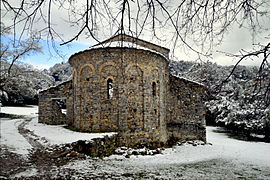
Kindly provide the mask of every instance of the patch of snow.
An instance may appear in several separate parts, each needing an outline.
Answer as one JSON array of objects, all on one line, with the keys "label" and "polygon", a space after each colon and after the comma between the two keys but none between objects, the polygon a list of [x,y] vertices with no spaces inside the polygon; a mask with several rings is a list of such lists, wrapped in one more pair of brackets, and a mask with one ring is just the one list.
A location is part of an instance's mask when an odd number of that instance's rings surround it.
[{"label": "patch of snow", "polygon": [[48,125],[40,123],[38,123],[38,117],[35,117],[33,120],[26,125],[26,128],[33,132],[36,135],[40,137],[40,142],[44,144],[51,145],[62,144],[75,142],[79,140],[90,140],[94,138],[101,138],[107,135],[107,136],[111,136],[116,134],[115,132],[103,133],[87,133],[77,132],[64,128],[63,125]]},{"label": "patch of snow", "polygon": [[253,138],[254,137],[262,139],[265,138],[265,135],[261,135],[252,133],[250,134]]},{"label": "patch of snow", "polygon": [[18,178],[25,177],[23,178],[28,177],[34,176],[38,174],[38,170],[35,168],[29,168],[31,169],[27,169],[27,170],[16,174],[11,177],[14,178]]},{"label": "patch of snow", "polygon": [[3,113],[17,115],[36,115],[38,112],[38,106],[21,107],[15,107],[7,106],[3,106],[5,107],[0,107],[0,112]]},{"label": "patch of snow", "polygon": [[29,152],[28,150],[32,148],[32,147],[28,142],[18,131],[18,125],[24,121],[23,119],[13,119],[1,118],[0,121],[1,127],[0,125],[1,133],[0,144],[8,147],[10,150],[12,152],[23,155],[27,155]]},{"label": "patch of snow", "polygon": [[[33,137],[41,143],[45,145],[52,145],[70,143],[80,140],[90,140],[94,138],[101,138],[105,136],[111,136],[116,134],[115,132],[103,133],[84,133],[72,131],[63,127],[63,125],[49,125],[38,123],[38,116],[37,118],[38,106],[34,106],[30,107],[1,107],[1,112],[9,114],[20,115],[26,115],[29,117],[34,118],[24,127],[32,132],[39,137]],[[16,153],[25,155],[29,153],[28,149],[31,149],[32,147],[22,135],[18,131],[18,127],[25,119],[14,119],[14,120],[6,118],[1,118],[1,140],[0,138],[1,145],[7,146],[11,151]]]},{"label": "patch of snow", "polygon": [[67,109],[61,109],[61,111],[63,114],[67,114]]},{"label": "patch of snow", "polygon": [[196,81],[186,78],[185,77],[174,74],[170,73],[171,75],[180,79],[181,79],[197,84],[202,86],[206,86],[205,85]]},{"label": "patch of snow", "polygon": [[[130,165],[135,164],[135,166],[159,166],[160,164],[165,165],[180,164],[193,163],[202,161],[206,161],[216,159],[222,159],[232,161],[236,163],[243,163],[254,164],[259,166],[263,166],[270,167],[270,143],[258,142],[250,142],[244,141],[228,138],[226,134],[213,132],[218,128],[214,127],[207,127],[207,141],[213,145],[204,145],[194,146],[187,143],[183,145],[179,146],[175,146],[172,148],[165,149],[162,154],[158,154],[154,156],[149,156],[133,155],[128,159],[124,159],[125,163]],[[107,158],[111,160],[119,159],[116,154],[111,156]]]},{"label": "patch of snow", "polygon": [[[258,142],[253,142],[238,140],[230,138],[228,138],[226,134],[222,133],[216,133],[213,131],[217,129],[217,127],[207,127],[207,141],[212,143],[216,153],[216,157],[221,158],[231,159],[238,162],[242,162],[259,165],[268,166],[270,167],[270,143]],[[213,152],[208,152],[211,153]]]}]

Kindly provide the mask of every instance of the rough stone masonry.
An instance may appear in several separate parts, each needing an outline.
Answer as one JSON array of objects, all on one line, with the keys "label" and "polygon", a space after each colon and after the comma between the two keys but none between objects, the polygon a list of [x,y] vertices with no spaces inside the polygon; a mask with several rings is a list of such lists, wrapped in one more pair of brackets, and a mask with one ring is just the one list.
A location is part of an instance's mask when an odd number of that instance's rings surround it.
[{"label": "rough stone masonry", "polygon": [[[121,144],[129,146],[135,146],[141,144],[151,144],[155,143],[161,145],[167,144],[170,140],[201,140],[206,141],[205,120],[205,109],[204,104],[205,90],[204,86],[194,82],[176,77],[169,73],[168,64],[168,58],[169,50],[160,46],[126,35],[120,34],[90,48],[72,55],[69,59],[69,63],[73,66],[73,73],[72,80],[43,91],[39,95],[39,122],[50,124],[59,124],[64,123],[68,124],[79,131],[92,132],[119,132]],[[67,113],[63,114],[57,102],[58,99],[65,99],[67,106]]]}]

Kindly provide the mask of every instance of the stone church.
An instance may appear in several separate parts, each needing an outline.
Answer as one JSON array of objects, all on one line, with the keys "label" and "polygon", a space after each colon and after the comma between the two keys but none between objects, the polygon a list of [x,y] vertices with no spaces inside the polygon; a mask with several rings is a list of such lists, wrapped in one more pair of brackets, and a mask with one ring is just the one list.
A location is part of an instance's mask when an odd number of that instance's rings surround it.
[{"label": "stone church", "polygon": [[[131,145],[143,143],[157,143],[166,144],[170,139],[183,140],[206,140],[205,121],[205,110],[204,103],[205,91],[204,86],[194,82],[171,75],[168,68],[169,58],[169,49],[126,35],[120,34],[102,42],[83,51],[74,54],[68,59],[73,68],[72,80],[50,88],[39,93],[39,123],[58,124],[66,123],[79,131],[92,132],[118,132],[124,145]],[[66,114],[62,113],[57,101],[61,99],[65,99],[67,108]]]}]

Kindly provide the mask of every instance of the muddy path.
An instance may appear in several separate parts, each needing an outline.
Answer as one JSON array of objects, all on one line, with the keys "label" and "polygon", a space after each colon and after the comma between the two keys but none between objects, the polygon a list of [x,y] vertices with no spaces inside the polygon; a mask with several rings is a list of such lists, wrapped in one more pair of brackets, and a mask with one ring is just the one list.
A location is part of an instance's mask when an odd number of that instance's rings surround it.
[{"label": "muddy path", "polygon": [[[54,167],[58,167],[64,165],[69,162],[73,158],[65,157],[67,156],[62,156],[64,150],[64,155],[70,153],[64,148],[50,147],[46,147],[39,142],[40,137],[33,133],[33,132],[26,128],[26,125],[30,122],[36,117],[25,116],[24,118],[17,127],[19,132],[27,141],[32,147],[32,148],[26,156],[24,155],[17,154],[11,151],[10,147],[8,147],[1,143],[0,150],[0,179],[11,179],[15,178],[16,180],[18,174],[22,173],[27,175],[28,169],[36,169],[36,173],[41,175],[47,173]],[[50,152],[47,152],[49,148]],[[43,140],[44,142],[44,137]]]},{"label": "muddy path", "polygon": [[25,127],[28,123],[34,119],[34,117],[24,117],[26,118],[22,121],[18,127],[18,131],[28,142],[33,148],[34,150],[39,149],[44,149],[44,146],[36,140],[38,140],[39,139],[37,135],[36,135],[31,131],[25,128]]},{"label": "muddy path", "polygon": [[[0,152],[0,179],[9,179],[14,175],[18,173],[23,172],[30,168],[32,168],[32,164],[29,160],[29,156],[24,156],[10,151],[10,148],[2,144],[1,143]],[[18,126],[18,131],[28,142],[32,147],[33,149],[30,151],[34,151],[37,149],[43,149],[44,147],[39,142],[38,143],[34,137],[38,137],[33,133],[24,127],[35,117],[24,117],[24,119],[22,120]]]},{"label": "muddy path", "polygon": [[10,179],[11,176],[18,173],[25,171],[32,166],[25,158],[20,155],[17,154],[10,151],[9,148],[2,145],[1,144],[0,151],[0,179]]}]

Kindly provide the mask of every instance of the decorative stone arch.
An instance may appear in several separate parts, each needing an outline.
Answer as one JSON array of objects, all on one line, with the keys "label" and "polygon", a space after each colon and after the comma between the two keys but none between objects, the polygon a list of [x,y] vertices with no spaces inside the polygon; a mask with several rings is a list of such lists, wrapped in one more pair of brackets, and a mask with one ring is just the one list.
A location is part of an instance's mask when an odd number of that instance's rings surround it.
[{"label": "decorative stone arch", "polygon": [[109,79],[113,79],[111,80],[115,81],[115,77],[111,76],[109,76],[104,80],[107,81]]},{"label": "decorative stone arch", "polygon": [[111,79],[113,81],[114,85],[115,94],[116,92],[117,94],[119,83],[119,71],[118,73],[119,67],[113,62],[107,62],[103,64],[98,68],[99,74],[99,78],[100,90],[100,94],[101,100],[104,99],[104,95],[105,93],[107,97],[107,93],[104,92],[105,91],[107,92],[107,83],[108,79]]},{"label": "decorative stone arch", "polygon": [[93,65],[91,64],[84,64],[79,70],[79,74],[77,79],[78,83],[76,90],[76,99],[78,103],[79,112],[75,115],[79,118],[79,123],[78,125],[81,130],[86,131],[91,131],[96,122],[95,123],[96,120],[93,115],[94,113],[93,107],[94,101],[93,99],[94,95],[94,89],[96,86],[94,80],[95,73],[96,71]]},{"label": "decorative stone arch", "polygon": [[143,76],[143,69],[140,65],[133,63],[129,64],[125,69],[125,73],[127,74],[127,73],[130,69],[131,68],[134,66],[142,73]]},{"label": "decorative stone arch", "polygon": [[[86,64],[82,66],[79,71],[79,75],[77,80],[79,81],[78,84],[78,93],[80,90],[80,94],[82,95],[84,94],[85,95],[89,92],[87,91],[90,90],[91,85],[92,87],[93,81],[93,77],[95,73],[95,70],[92,64]],[[83,97],[85,96],[83,96],[81,96]],[[85,71],[87,72],[84,72]]]},{"label": "decorative stone arch", "polygon": [[80,76],[84,68],[88,66],[89,67],[91,68],[92,72],[93,73],[97,72],[96,71],[93,65],[91,64],[84,64],[79,70],[79,74]]},{"label": "decorative stone arch", "polygon": [[[107,64],[103,66],[101,67],[103,68],[99,68],[99,74],[101,77],[105,75],[107,76],[99,79],[101,80],[99,81],[102,81],[108,78],[109,76],[114,78],[114,80],[117,80],[119,74],[118,71],[117,66],[111,64]],[[106,68],[110,68],[114,70],[108,71],[106,69]]]},{"label": "decorative stone arch", "polygon": [[98,67],[98,71],[101,72],[104,67],[107,66],[113,66],[117,68],[115,69],[119,69],[119,66],[115,63],[111,61],[107,62],[106,62],[101,65]]},{"label": "decorative stone arch", "polygon": [[99,81],[101,89],[102,92],[102,87],[104,88],[108,79],[110,78],[111,79],[114,81],[115,85],[119,85],[118,84],[119,73],[117,68],[118,68],[114,63],[105,63],[101,65],[98,70],[99,72],[99,77],[100,75]]}]

